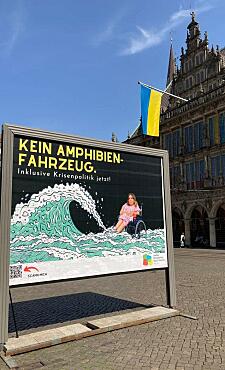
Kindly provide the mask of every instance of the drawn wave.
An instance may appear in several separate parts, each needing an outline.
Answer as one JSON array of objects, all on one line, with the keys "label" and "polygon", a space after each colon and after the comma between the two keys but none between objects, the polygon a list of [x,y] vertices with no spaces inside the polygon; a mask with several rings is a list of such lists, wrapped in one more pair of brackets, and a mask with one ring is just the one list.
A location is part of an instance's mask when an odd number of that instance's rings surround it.
[{"label": "drawn wave", "polygon": [[[47,262],[59,260],[68,260],[80,258],[103,257],[117,255],[144,253],[149,251],[165,252],[165,234],[163,229],[142,231],[140,239],[134,238],[126,232],[119,234],[113,232],[112,227],[106,229],[97,211],[95,201],[87,191],[78,184],[57,184],[53,187],[48,187],[36,194],[33,194],[28,202],[18,204],[12,217],[11,227],[10,264],[22,263],[41,262]],[[87,212],[94,218],[102,231],[95,234],[91,232],[86,235],[80,232],[72,221],[69,208],[70,203],[75,200]]]}]

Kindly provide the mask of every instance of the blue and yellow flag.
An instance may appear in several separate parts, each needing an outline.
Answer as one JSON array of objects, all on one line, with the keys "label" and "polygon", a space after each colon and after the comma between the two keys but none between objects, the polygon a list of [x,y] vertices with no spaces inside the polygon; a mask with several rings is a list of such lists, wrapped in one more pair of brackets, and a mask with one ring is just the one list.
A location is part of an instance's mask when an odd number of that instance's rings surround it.
[{"label": "blue and yellow flag", "polygon": [[161,105],[162,93],[157,91],[153,89],[148,88],[142,85],[141,86],[141,106],[142,124],[142,128],[143,134],[151,136],[159,136],[159,129],[160,111]]}]

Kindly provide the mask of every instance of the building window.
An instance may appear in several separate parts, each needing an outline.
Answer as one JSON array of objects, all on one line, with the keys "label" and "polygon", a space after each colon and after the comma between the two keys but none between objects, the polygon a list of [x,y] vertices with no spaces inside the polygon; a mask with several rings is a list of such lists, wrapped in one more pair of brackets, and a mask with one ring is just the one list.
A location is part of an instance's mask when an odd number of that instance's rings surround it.
[{"label": "building window", "polygon": [[225,154],[223,154],[211,158],[211,176],[213,180],[216,180],[222,175],[224,179],[225,177]]},{"label": "building window", "polygon": [[220,142],[221,144],[225,143],[225,114],[224,112],[220,114],[219,117],[219,126],[220,138]]},{"label": "building window", "polygon": [[219,127],[218,116],[213,116],[209,118],[208,122],[208,126],[209,134],[210,144],[211,146],[217,144],[219,144],[220,141],[219,136]]},{"label": "building window", "polygon": [[186,179],[187,189],[194,189],[194,162],[190,162],[185,165],[186,173]]},{"label": "building window", "polygon": [[202,148],[203,146],[203,122],[199,122],[194,125],[194,150],[198,150]]},{"label": "building window", "polygon": [[170,157],[173,158],[173,151],[172,138],[172,134],[170,133],[168,134],[166,134],[165,139],[165,149],[168,150],[169,154]]},{"label": "building window", "polygon": [[180,152],[180,129],[173,131],[173,133],[166,134],[165,137],[164,148],[168,151],[171,158],[178,156]]},{"label": "building window", "polygon": [[178,165],[171,168],[171,187],[176,188],[178,188],[180,184],[180,166]]},{"label": "building window", "polygon": [[212,178],[216,179],[217,178],[220,176],[220,156],[216,156],[211,158],[211,174]]},{"label": "building window", "polygon": [[199,65],[199,55],[197,55],[196,58],[196,65]]},{"label": "building window", "polygon": [[209,120],[209,130],[210,146],[211,146],[215,144],[214,135],[214,117],[210,117]]},{"label": "building window", "polygon": [[224,179],[225,177],[225,154],[223,154],[221,159],[222,171],[222,175]]},{"label": "building window", "polygon": [[193,151],[193,126],[187,126],[189,127],[185,127],[185,152],[188,153],[189,153]]},{"label": "building window", "polygon": [[180,143],[180,130],[177,130],[173,132],[173,156],[175,157],[179,155]]},{"label": "building window", "polygon": [[205,164],[204,160],[199,160],[201,161],[196,161],[195,166],[195,170],[196,188],[200,188],[204,187],[204,178]]}]

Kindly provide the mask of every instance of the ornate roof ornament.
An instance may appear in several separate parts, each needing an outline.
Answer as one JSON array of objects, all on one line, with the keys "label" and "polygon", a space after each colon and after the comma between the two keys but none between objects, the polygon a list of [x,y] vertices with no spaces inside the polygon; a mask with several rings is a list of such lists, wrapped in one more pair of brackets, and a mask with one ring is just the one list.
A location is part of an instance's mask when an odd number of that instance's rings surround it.
[{"label": "ornate roof ornament", "polygon": [[195,12],[193,10],[190,14],[192,18],[192,22],[195,22]]}]

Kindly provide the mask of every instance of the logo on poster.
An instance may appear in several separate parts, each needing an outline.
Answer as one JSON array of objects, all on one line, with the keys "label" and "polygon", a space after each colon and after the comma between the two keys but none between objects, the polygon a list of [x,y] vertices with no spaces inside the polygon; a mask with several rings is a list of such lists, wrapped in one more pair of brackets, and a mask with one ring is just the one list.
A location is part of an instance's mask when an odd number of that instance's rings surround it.
[{"label": "logo on poster", "polygon": [[143,265],[146,266],[153,265],[153,259],[151,255],[145,254],[143,257]]}]

